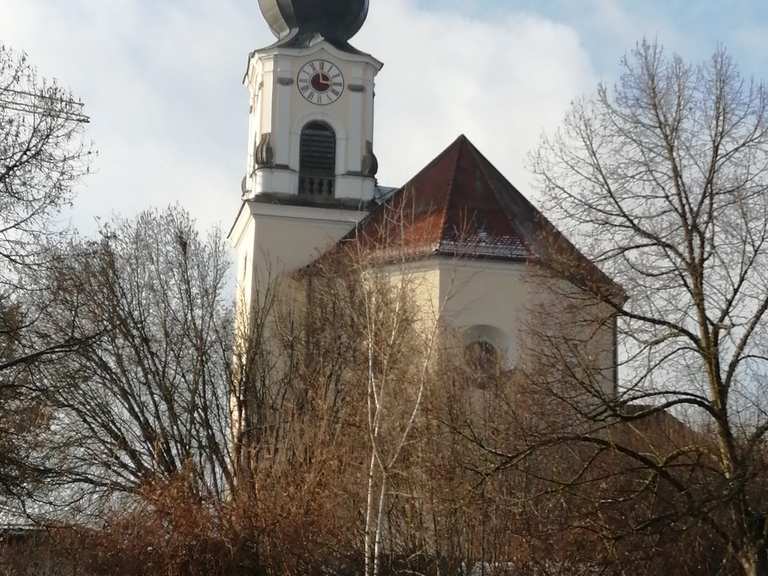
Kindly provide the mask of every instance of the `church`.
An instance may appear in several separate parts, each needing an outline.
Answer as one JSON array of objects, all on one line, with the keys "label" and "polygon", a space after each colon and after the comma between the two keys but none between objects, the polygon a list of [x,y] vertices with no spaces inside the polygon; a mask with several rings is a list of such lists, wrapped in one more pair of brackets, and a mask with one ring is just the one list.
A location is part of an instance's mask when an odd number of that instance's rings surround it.
[{"label": "church", "polygon": [[[270,275],[291,274],[308,266],[328,251],[349,245],[381,251],[394,235],[408,252],[407,267],[421,278],[419,304],[440,314],[439,321],[460,331],[466,347],[496,359],[507,372],[519,365],[526,345],[525,327],[531,323],[530,311],[534,303],[552,310],[558,308],[542,301],[541,284],[531,281],[531,268],[556,246],[562,247],[589,276],[601,275],[485,157],[463,134],[409,181],[397,189],[378,185],[374,136],[375,82],[384,64],[348,42],[362,28],[368,13],[368,0],[259,0],[261,10],[277,41],[250,54],[244,80],[249,96],[250,110],[246,175],[242,183],[242,206],[229,235],[237,254],[238,285],[247,311],[256,297],[256,287]],[[609,393],[615,389],[616,330],[611,313],[606,313],[595,330],[589,330],[590,356],[606,371],[604,386]]]}]

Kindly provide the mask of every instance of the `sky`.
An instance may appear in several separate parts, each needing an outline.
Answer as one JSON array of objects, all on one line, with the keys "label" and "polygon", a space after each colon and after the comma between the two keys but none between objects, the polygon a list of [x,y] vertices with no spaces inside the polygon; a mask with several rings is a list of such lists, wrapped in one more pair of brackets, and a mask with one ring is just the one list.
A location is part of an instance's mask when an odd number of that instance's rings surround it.
[{"label": "sky", "polygon": [[[746,75],[760,78],[768,63],[768,2],[751,0],[372,0],[368,23],[351,43],[386,63],[377,81],[375,148],[380,161],[379,183],[399,187],[463,132],[527,195],[536,201],[526,158],[542,134],[556,129],[573,98],[593,92],[599,80],[611,84],[618,75],[620,58],[642,37],[656,39],[691,62],[704,60],[720,43],[728,48]],[[78,187],[75,205],[65,218],[87,233],[112,214],[130,216],[146,208],[178,204],[190,210],[202,227],[219,226],[228,229],[237,212],[246,159],[247,95],[241,84],[248,52],[274,41],[254,0],[0,0],[0,42],[27,53],[42,75],[58,79],[84,101],[92,121],[86,132],[99,151],[90,174]]]}]

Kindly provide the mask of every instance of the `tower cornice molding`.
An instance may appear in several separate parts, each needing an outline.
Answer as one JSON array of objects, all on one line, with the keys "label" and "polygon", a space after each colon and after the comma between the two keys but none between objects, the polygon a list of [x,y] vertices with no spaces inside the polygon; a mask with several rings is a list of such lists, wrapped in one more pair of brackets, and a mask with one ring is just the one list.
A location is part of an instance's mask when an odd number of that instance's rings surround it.
[{"label": "tower cornice molding", "polygon": [[249,56],[246,71],[243,78],[243,82],[246,82],[250,74],[255,60],[266,60],[283,55],[293,57],[298,59],[305,58],[312,58],[325,51],[331,57],[339,61],[358,64],[363,63],[367,63],[374,67],[376,74],[383,69],[384,63],[369,54],[360,52],[355,54],[340,50],[328,42],[324,41],[307,48],[295,48],[273,47],[252,51]]}]

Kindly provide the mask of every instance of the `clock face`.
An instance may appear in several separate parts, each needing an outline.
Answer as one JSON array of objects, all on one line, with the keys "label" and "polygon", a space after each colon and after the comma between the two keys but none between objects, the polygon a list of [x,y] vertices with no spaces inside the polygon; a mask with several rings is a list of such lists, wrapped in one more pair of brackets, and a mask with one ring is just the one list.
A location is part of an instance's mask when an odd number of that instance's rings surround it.
[{"label": "clock face", "polygon": [[342,96],[345,86],[344,78],[340,69],[331,62],[323,60],[316,60],[306,63],[300,70],[298,76],[298,88],[303,97],[310,102],[319,105],[328,105],[334,103]]}]

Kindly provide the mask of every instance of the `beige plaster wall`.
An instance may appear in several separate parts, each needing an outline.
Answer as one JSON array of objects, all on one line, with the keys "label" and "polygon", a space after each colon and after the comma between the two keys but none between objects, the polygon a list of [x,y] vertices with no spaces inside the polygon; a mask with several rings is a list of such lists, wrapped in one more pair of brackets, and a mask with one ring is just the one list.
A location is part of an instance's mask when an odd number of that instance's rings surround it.
[{"label": "beige plaster wall", "polygon": [[309,264],[346,234],[366,214],[360,211],[268,204],[257,202],[246,202],[230,236],[237,254],[238,284],[248,310],[253,302],[258,301],[259,295],[272,280],[300,269]]},{"label": "beige plaster wall", "polygon": [[305,221],[288,217],[269,215],[256,215],[255,220],[256,235],[255,233],[254,257],[257,273],[262,274],[269,270],[277,274],[285,274],[299,269],[309,264],[335,243],[354,226],[354,222],[324,221]]},{"label": "beige plaster wall", "polygon": [[[525,263],[435,258],[411,264],[405,268],[415,288],[415,300],[424,311],[425,329],[431,329],[438,314],[442,324],[465,336],[464,344],[477,339],[490,340],[503,355],[504,369],[509,370],[518,367],[529,369],[557,350],[577,350],[581,361],[590,363],[590,373],[595,377],[597,385],[607,393],[613,393],[615,386],[614,360],[615,336],[610,310],[588,299],[571,285],[548,276],[540,270]],[[398,279],[403,272],[392,268],[393,279]],[[541,337],[550,338],[546,343]]]},{"label": "beige plaster wall", "polygon": [[440,270],[431,260],[421,262],[400,264],[387,266],[384,270],[393,286],[397,286],[404,282],[412,301],[419,311],[419,319],[422,331],[426,334],[434,330],[441,316],[442,303],[440,299]]},{"label": "beige plaster wall", "polygon": [[503,355],[505,369],[514,368],[520,361],[521,330],[526,322],[526,309],[529,302],[529,289],[526,273],[526,265],[522,263],[459,260],[446,258],[435,261],[440,271],[440,300],[444,303],[443,322],[462,331],[478,327],[494,328],[503,333],[503,337],[497,337],[490,333],[486,335]]},{"label": "beige plaster wall", "polygon": [[[604,323],[611,311],[583,300],[571,285],[550,277],[526,263],[435,258],[388,266],[385,270],[392,282],[406,282],[421,313],[421,322],[425,335],[434,332],[437,321],[470,339],[488,339],[501,352],[505,370],[533,365],[543,348],[541,335],[578,341],[578,352],[600,369],[600,386],[610,393],[615,386],[613,367],[615,353],[613,323]],[[239,280],[247,303],[258,301],[260,291],[269,280],[307,265],[351,229],[363,213],[348,211],[266,205],[254,202],[247,204],[233,235],[238,251]]]}]

